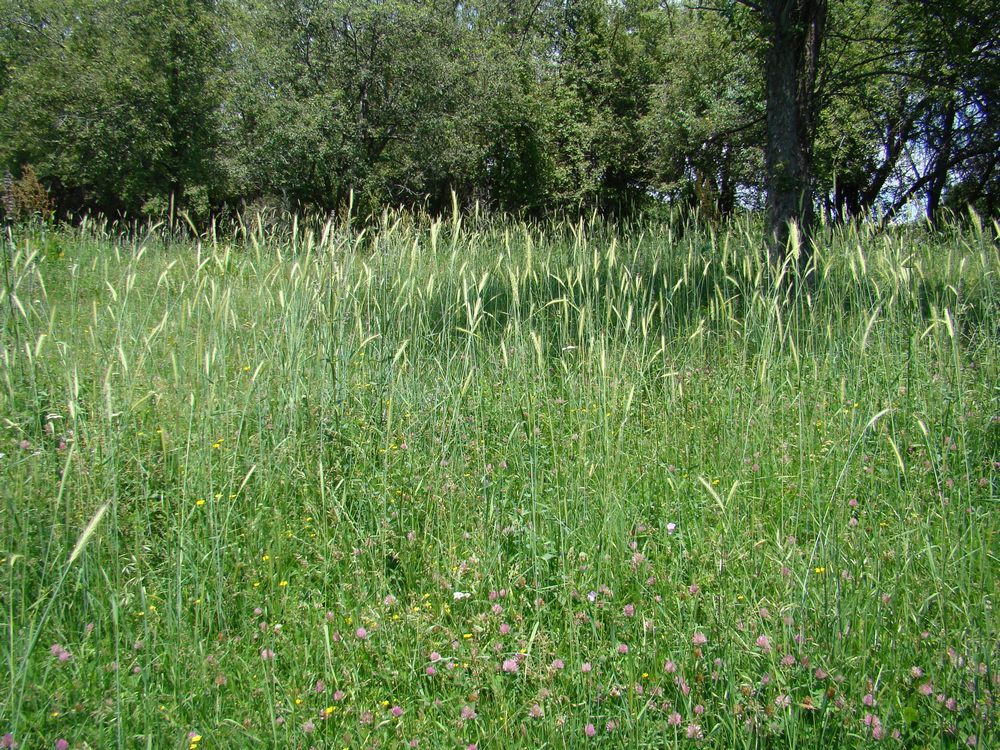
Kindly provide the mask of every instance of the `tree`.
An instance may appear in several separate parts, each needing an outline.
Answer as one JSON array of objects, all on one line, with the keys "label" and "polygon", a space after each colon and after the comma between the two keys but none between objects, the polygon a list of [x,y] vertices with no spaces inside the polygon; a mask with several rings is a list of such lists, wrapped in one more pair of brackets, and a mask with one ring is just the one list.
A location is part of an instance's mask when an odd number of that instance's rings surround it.
[{"label": "tree", "polygon": [[772,267],[780,267],[785,260],[793,225],[798,227],[800,239],[800,268],[807,269],[810,255],[808,238],[814,216],[813,147],[819,104],[816,91],[828,11],[826,0],[726,0],[719,3],[700,7],[722,13],[732,21],[739,18],[738,5],[750,13],[763,47],[762,62],[765,110],[764,178],[765,204],[765,242]]},{"label": "tree", "polygon": [[833,220],[912,217],[918,201],[932,222],[971,205],[990,215],[1000,210],[1000,46],[1000,5],[981,0],[699,0],[557,0],[0,0],[0,175],[31,165],[64,214],[85,208],[111,214],[155,213],[172,203],[201,217],[265,197],[297,210],[340,208],[353,196],[355,209],[368,214],[390,204],[447,211],[453,189],[464,203],[479,201],[500,210],[541,215],[599,212],[627,216],[666,203],[696,208],[704,219],[723,218],[742,208],[766,208],[766,246],[773,266],[785,262],[792,226],[799,229],[800,264],[809,267],[809,232],[818,206]]},{"label": "tree", "polygon": [[226,134],[233,154],[226,166],[243,197],[280,196],[292,207],[331,210],[346,204],[352,192],[359,211],[372,212],[387,204],[422,205],[428,200],[432,209],[450,205],[451,188],[463,189],[470,183],[478,150],[469,125],[474,116],[479,77],[469,44],[470,32],[451,1],[435,0],[426,3],[298,0],[231,0],[237,23],[234,39],[238,63],[227,104]]},{"label": "tree", "polygon": [[909,184],[889,209],[893,216],[909,200],[919,195],[924,196],[926,217],[936,224],[945,212],[960,210],[969,204],[994,215],[1000,207],[1000,156],[997,147],[1000,136],[1000,8],[988,0],[898,0],[893,4],[902,38],[911,49],[909,73],[923,84],[926,100],[915,134]]},{"label": "tree", "polygon": [[12,31],[6,84],[0,92],[0,161],[13,171],[27,163],[34,163],[42,180],[52,185],[63,208],[88,208],[110,213],[138,213],[146,204],[164,206],[172,199],[207,214],[210,193],[217,187],[214,170],[219,100],[217,72],[225,58],[213,1],[207,0],[77,0],[63,3],[50,0],[2,0],[1,14]]},{"label": "tree", "polygon": [[766,146],[765,157],[767,202],[765,228],[771,266],[778,266],[784,261],[792,224],[797,224],[802,235],[800,266],[804,268],[809,261],[808,240],[813,218],[812,156],[817,110],[816,85],[827,14],[827,0],[764,0],[759,4],[748,2],[763,18],[767,43],[765,55]]},{"label": "tree", "polygon": [[820,202],[829,220],[842,221],[876,217],[881,199],[900,181],[899,164],[910,146],[927,100],[919,82],[907,75],[906,52],[899,37],[898,20],[888,4],[866,0],[845,0],[830,7],[824,55],[817,94],[821,100],[814,144],[813,166]]},{"label": "tree", "polygon": [[700,218],[709,220],[731,216],[762,184],[763,163],[761,146],[764,133],[763,90],[758,61],[760,52],[756,34],[743,33],[744,19],[725,19],[721,14],[681,7],[671,13],[670,32],[662,38],[661,75],[655,86],[649,113],[643,122],[645,162],[649,165],[652,188],[667,201],[698,212]]},{"label": "tree", "polygon": [[985,0],[942,1],[938,0],[847,0],[832,5],[818,93],[822,102],[814,155],[814,166],[827,215],[840,221],[861,218],[893,221],[903,214],[916,217],[915,205],[921,200],[927,218],[936,223],[945,215],[971,205],[988,214],[995,214],[1000,204],[1000,174],[996,144],[1000,138],[1000,116],[996,93],[1000,88],[1000,45],[996,31],[1000,24],[1000,9]]},{"label": "tree", "polygon": [[650,172],[644,158],[646,150],[643,122],[650,108],[654,87],[662,73],[658,58],[666,24],[655,0],[624,0],[615,4],[600,0],[535,0],[519,2],[489,0],[480,6],[480,44],[490,57],[492,73],[483,83],[484,98],[479,102],[481,134],[485,142],[484,184],[494,205],[535,214],[588,212],[595,209],[607,215],[620,216],[636,213],[649,203]]}]

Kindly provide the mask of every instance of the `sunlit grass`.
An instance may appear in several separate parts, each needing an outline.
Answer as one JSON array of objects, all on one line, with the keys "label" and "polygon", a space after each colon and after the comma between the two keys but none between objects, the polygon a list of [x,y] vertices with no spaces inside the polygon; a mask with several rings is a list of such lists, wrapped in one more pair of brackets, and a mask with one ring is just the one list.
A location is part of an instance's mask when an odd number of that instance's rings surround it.
[{"label": "sunlit grass", "polygon": [[829,229],[816,241],[816,283],[791,295],[769,284],[755,231],[740,225],[718,234],[653,226],[627,231],[588,223],[550,227],[389,217],[363,232],[333,225],[266,233],[262,224],[170,244],[149,233],[124,242],[99,228],[13,232],[7,252],[0,369],[3,655],[9,676],[0,702],[0,730],[25,747],[260,747],[540,747],[701,745],[715,747],[860,746],[879,741],[918,747],[995,742],[998,463],[1000,459],[997,246],[976,223],[934,235],[918,228],[879,234],[865,228]]}]

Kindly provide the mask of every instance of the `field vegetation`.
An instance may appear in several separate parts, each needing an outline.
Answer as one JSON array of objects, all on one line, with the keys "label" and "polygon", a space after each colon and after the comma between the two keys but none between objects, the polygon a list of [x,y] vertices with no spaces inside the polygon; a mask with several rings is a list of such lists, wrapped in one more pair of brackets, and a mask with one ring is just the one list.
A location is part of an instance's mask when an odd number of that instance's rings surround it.
[{"label": "field vegetation", "polygon": [[0,595],[5,679],[0,697],[1,746],[28,748],[638,748],[991,747],[997,740],[998,488],[1000,484],[1000,286],[996,231],[974,219],[940,228],[817,227],[812,284],[774,283],[757,228],[736,220],[716,230],[663,222],[619,226],[597,220],[541,225],[469,216],[439,219],[388,212],[364,230],[347,222],[270,224],[257,220],[181,238],[158,227],[122,235],[107,224],[14,228],[5,237],[0,374]]}]

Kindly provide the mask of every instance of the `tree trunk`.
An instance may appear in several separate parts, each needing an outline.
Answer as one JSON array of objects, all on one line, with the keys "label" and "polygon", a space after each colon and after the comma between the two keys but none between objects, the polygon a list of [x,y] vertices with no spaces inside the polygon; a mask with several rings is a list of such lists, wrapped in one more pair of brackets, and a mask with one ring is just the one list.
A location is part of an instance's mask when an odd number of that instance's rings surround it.
[{"label": "tree trunk", "polygon": [[798,225],[800,240],[799,269],[807,268],[810,254],[809,235],[814,216],[811,165],[811,156],[816,114],[815,94],[819,56],[827,13],[827,0],[765,0],[761,5],[767,29],[768,44],[765,59],[767,145],[765,157],[766,175],[766,238],[769,260],[774,269],[785,261],[792,224]]},{"label": "tree trunk", "polygon": [[934,158],[933,169],[930,183],[927,191],[926,214],[928,219],[936,229],[941,226],[941,201],[948,178],[954,134],[955,110],[954,100],[949,100],[942,115],[941,128],[941,134],[937,146],[937,152]]}]

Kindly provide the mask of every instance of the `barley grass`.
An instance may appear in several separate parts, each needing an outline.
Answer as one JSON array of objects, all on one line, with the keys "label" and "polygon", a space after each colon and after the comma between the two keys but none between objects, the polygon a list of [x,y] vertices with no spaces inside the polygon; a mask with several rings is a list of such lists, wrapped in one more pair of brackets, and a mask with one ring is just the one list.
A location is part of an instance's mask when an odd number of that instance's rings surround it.
[{"label": "barley grass", "polygon": [[170,242],[158,226],[123,239],[104,225],[10,232],[6,251],[0,370],[3,650],[9,676],[0,699],[0,729],[23,748],[70,747],[564,747],[859,747],[878,742],[914,747],[990,745],[997,740],[997,506],[1000,459],[997,229],[972,222],[945,230],[827,228],[815,243],[815,284],[791,294],[770,284],[754,228],[611,227],[595,221],[551,226],[387,214],[369,228],[301,222],[276,230],[259,221]]}]

